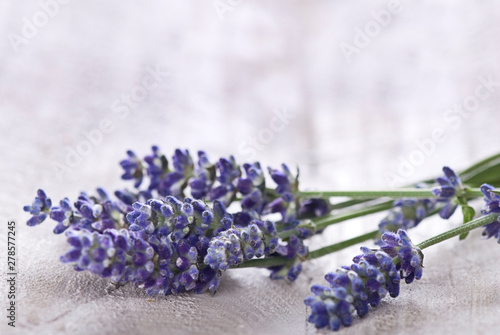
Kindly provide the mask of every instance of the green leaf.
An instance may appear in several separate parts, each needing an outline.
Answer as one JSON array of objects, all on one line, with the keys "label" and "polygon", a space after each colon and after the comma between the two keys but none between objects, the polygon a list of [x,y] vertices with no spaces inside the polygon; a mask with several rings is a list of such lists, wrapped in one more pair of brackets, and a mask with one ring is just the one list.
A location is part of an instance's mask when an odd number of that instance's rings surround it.
[{"label": "green leaf", "polygon": [[[467,205],[462,205],[463,220],[464,220],[463,224],[465,224],[473,220],[475,214],[475,210],[471,207]],[[468,232],[464,233],[459,236],[460,241],[466,238],[468,234]]]}]

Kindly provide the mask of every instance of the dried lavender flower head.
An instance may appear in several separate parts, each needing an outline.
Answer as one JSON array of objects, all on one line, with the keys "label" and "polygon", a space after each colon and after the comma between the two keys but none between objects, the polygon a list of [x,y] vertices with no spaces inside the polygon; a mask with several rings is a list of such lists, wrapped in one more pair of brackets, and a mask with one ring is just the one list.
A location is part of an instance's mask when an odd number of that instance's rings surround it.
[{"label": "dried lavender flower head", "polygon": [[458,197],[462,196],[464,192],[464,187],[459,176],[449,167],[445,166],[443,169],[444,176],[436,179],[436,182],[440,185],[430,190],[434,195],[438,196],[437,201],[446,203],[439,214],[443,219],[447,219],[451,217],[455,211],[458,206]]},{"label": "dried lavender flower head", "polygon": [[313,285],[311,289],[312,295],[305,298],[305,304],[311,308],[311,313],[308,320],[318,328],[328,327],[332,330],[338,330],[341,325],[349,326],[353,323],[352,315],[355,311],[361,318],[369,313],[369,306],[376,308],[387,293],[394,298],[399,295],[401,277],[406,279],[406,283],[411,283],[415,279],[419,279],[422,274],[422,264],[423,256],[420,250],[411,243],[405,231],[399,229],[398,233],[385,233],[381,239],[387,243],[378,250],[373,250],[365,247],[361,248],[362,254],[353,258],[353,264],[349,267],[343,266],[335,272],[328,273],[325,277],[329,285]]}]

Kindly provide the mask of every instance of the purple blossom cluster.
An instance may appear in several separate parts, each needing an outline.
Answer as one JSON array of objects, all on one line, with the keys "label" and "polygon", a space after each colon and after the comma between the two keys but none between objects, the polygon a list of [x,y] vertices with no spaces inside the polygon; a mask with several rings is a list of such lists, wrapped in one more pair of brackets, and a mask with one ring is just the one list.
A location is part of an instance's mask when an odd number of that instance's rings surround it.
[{"label": "purple blossom cluster", "polygon": [[[247,225],[251,219],[259,219],[262,215],[278,212],[282,214],[282,222],[290,223],[298,218],[302,219],[322,216],[328,214],[330,210],[328,202],[318,198],[304,198],[299,196],[298,187],[298,173],[295,177],[284,163],[281,170],[268,168],[269,175],[277,186],[275,190],[267,189],[264,171],[259,162],[238,164],[233,156],[219,158],[215,163],[211,162],[207,154],[203,151],[198,151],[196,164],[188,150],[176,149],[171,159],[171,167],[166,156],[162,154],[158,146],[152,146],[152,154],[145,156],[142,160],[132,151],[127,151],[127,157],[119,163],[123,169],[122,180],[134,180],[134,187],[140,191],[134,196],[128,191],[129,198],[137,201],[139,192],[149,199],[155,197],[173,196],[179,199],[189,196],[194,199],[201,199],[212,202],[217,200],[227,207],[239,196],[241,208],[245,215],[240,215],[242,220],[246,220]],[[145,178],[149,178],[149,184],[145,190],[140,188]]]},{"label": "purple blossom cluster", "polygon": [[[268,174],[277,186],[273,189],[267,188],[264,171],[259,162],[238,164],[233,156],[221,158],[213,164],[205,152],[199,151],[195,161],[187,150],[176,149],[170,163],[157,146],[152,146],[152,153],[142,159],[130,150],[120,164],[123,170],[122,179],[133,181],[134,190],[115,190],[113,199],[100,187],[95,196],[82,192],[73,204],[65,197],[55,206],[43,190],[39,190],[32,204],[23,208],[32,215],[27,224],[34,227],[49,218],[56,222],[54,234],[66,233],[69,250],[59,258],[64,263],[70,264],[78,271],[88,271],[117,283],[132,283],[146,291],[149,295],[217,291],[222,273],[231,267],[237,267],[254,258],[275,257],[268,264],[280,264],[269,267],[271,279],[283,279],[292,282],[301,274],[303,261],[323,255],[330,247],[319,249],[310,254],[304,241],[326,225],[324,220],[316,225],[313,219],[329,214],[332,207],[326,199],[305,197],[299,190],[298,171],[295,175],[285,163],[279,169],[267,168]],[[353,258],[353,263],[325,275],[327,285],[312,285],[310,295],[304,301],[311,311],[308,320],[318,328],[329,327],[332,331],[352,324],[354,311],[362,318],[388,294],[395,299],[399,294],[402,279],[408,284],[422,278],[424,254],[413,244],[406,232],[417,225],[437,208],[442,218],[449,219],[459,205],[466,209],[468,191],[456,173],[448,167],[443,167],[444,176],[435,179],[437,186],[430,190],[436,198],[420,199],[406,198],[395,200],[388,214],[379,224],[378,249],[361,248],[361,254]],[[485,225],[483,235],[488,238],[495,237],[500,242],[500,193],[488,184],[483,184],[480,189],[486,198],[482,214],[499,214],[495,222]],[[233,204],[239,206],[239,210],[231,213],[226,209]],[[149,184],[145,189],[140,187],[149,178]],[[279,219],[270,222],[268,215]],[[422,248],[429,246],[423,241]]]},{"label": "purple blossom cluster", "polygon": [[451,217],[455,211],[459,204],[458,198],[463,195],[464,191],[464,187],[459,176],[449,167],[445,166],[443,169],[444,176],[437,178],[436,182],[439,186],[432,189],[432,193],[437,196],[438,196],[437,201],[445,204],[440,211],[439,214],[443,219],[447,219]]},{"label": "purple blossom cluster", "polygon": [[361,248],[362,254],[353,258],[353,263],[350,267],[344,266],[332,273],[328,273],[325,277],[329,285],[313,285],[311,289],[312,295],[305,298],[305,304],[311,308],[311,313],[308,320],[318,328],[328,327],[332,330],[338,330],[341,325],[350,326],[353,320],[352,315],[354,311],[361,317],[367,316],[370,307],[377,307],[387,294],[394,298],[399,295],[401,279],[405,279],[406,283],[410,283],[415,279],[420,279],[422,274],[422,267],[423,255],[420,250],[412,244],[405,231],[399,230],[397,234],[387,233],[382,236],[382,240],[386,243],[378,250],[373,250],[365,247]]},{"label": "purple blossom cluster", "polygon": [[[405,198],[401,199],[394,200],[393,206],[389,211],[387,215],[379,224],[379,236],[381,236],[387,232],[395,232],[400,229],[407,230],[411,229],[417,226],[422,220],[428,216],[431,211],[435,208],[436,202],[432,199],[422,199]],[[379,245],[383,243],[379,238],[375,243]]]},{"label": "purple blossom cluster", "polygon": [[265,221],[253,220],[247,227],[233,228],[223,231],[209,242],[209,246],[207,250],[207,254],[203,261],[212,268],[224,271],[230,266],[236,266],[241,264],[246,260],[271,254],[278,248],[278,242],[277,231],[274,224],[270,221]]},{"label": "purple blossom cluster", "polygon": [[[176,294],[186,291],[204,292],[205,290],[216,291],[221,273],[231,266],[237,266],[252,258],[270,255],[283,256],[290,261],[289,265],[271,268],[271,278],[294,281],[300,273],[307,251],[298,227],[301,219],[326,215],[330,209],[327,201],[320,199],[302,198],[298,191],[298,176],[293,176],[286,164],[282,166],[282,170],[268,168],[271,178],[277,185],[275,190],[267,189],[264,173],[260,163],[244,163],[241,169],[233,157],[221,158],[212,164],[204,151],[198,152],[198,161],[194,161],[187,150],[176,149],[170,164],[157,146],[153,146],[151,154],[141,159],[133,151],[127,151],[127,158],[119,162],[123,170],[122,179],[134,181],[134,190],[116,190],[113,199],[101,188],[97,189],[97,195],[92,196],[82,192],[73,204],[67,197],[54,206],[43,190],[39,190],[33,204],[23,209],[33,215],[28,221],[28,225],[37,225],[49,217],[57,223],[53,233],[59,234],[65,232],[70,250],[61,257],[62,262],[72,264],[77,271],[86,270],[116,282],[131,282],[146,290],[148,294]],[[297,234],[283,240],[278,239],[278,232],[297,228]],[[241,210],[230,214],[226,209],[237,197]],[[281,213],[281,220],[273,222],[264,219],[265,214]],[[140,186],[149,178],[149,185],[143,190]],[[188,192],[192,197],[184,197]]]},{"label": "purple blossom cluster", "polygon": [[32,205],[24,206],[24,211],[29,212],[33,215],[28,221],[28,226],[33,226],[39,224],[49,217],[57,223],[53,231],[56,235],[62,233],[69,228],[76,229],[84,228],[90,231],[97,231],[101,233],[107,229],[113,229],[122,227],[121,217],[126,213],[129,208],[124,202],[111,200],[106,192],[102,188],[97,188],[97,196],[90,196],[83,192],[81,192],[76,202],[72,205],[68,198],[61,200],[58,206],[52,206],[52,202],[43,190],[38,190]]},{"label": "purple blossom cluster", "polygon": [[291,235],[286,245],[279,245],[276,251],[277,254],[285,258],[290,261],[286,265],[275,266],[270,268],[271,272],[270,279],[285,279],[291,282],[295,281],[300,274],[302,270],[302,262],[306,260],[306,257],[308,253],[308,249],[304,244],[303,240],[295,235]]},{"label": "purple blossom cluster", "polygon": [[298,171],[295,176],[287,165],[282,164],[281,169],[268,168],[269,175],[276,185],[275,190],[266,188],[266,181],[263,168],[259,162],[238,165],[234,157],[221,158],[214,163],[210,162],[207,154],[203,151],[198,151],[198,160],[196,164],[188,151],[177,149],[172,157],[174,168],[170,170],[168,160],[155,145],[152,149],[153,154],[145,157],[142,161],[131,151],[127,153],[128,157],[119,164],[125,169],[122,179],[134,179],[136,188],[140,186],[145,175],[149,177],[150,183],[147,189],[139,192],[155,192],[161,195],[170,195],[177,198],[183,197],[188,192],[195,201],[201,199],[228,206],[239,196],[241,211],[231,216],[235,226],[246,227],[253,223],[262,221],[263,217],[269,214],[280,213],[281,220],[275,222],[276,229],[280,231],[289,230],[296,230],[294,238],[288,238],[277,245],[276,249],[272,255],[279,256],[284,256],[290,259],[292,265],[286,268],[287,274],[283,275],[282,269],[271,268],[271,278],[280,279],[295,280],[300,273],[302,268],[301,263],[307,250],[302,240],[308,237],[311,232],[304,233],[304,229],[298,225],[306,219],[327,215],[331,211],[329,202],[320,198],[305,198],[299,195]]}]

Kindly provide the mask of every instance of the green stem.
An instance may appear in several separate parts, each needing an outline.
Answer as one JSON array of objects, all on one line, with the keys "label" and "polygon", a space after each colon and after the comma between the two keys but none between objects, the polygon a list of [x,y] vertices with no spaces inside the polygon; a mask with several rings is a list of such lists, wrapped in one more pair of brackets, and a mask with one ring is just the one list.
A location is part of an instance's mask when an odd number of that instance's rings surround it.
[{"label": "green stem", "polygon": [[345,201],[334,204],[331,205],[331,209],[334,210],[342,209],[345,208],[361,204],[370,201],[370,199],[351,199],[346,201]]},{"label": "green stem", "polygon": [[375,238],[375,237],[379,231],[375,230],[368,233],[346,240],[339,243],[333,244],[310,252],[307,258],[308,260],[315,259],[334,252],[338,251],[359,243]]},{"label": "green stem", "polygon": [[[374,238],[378,232],[378,229],[365,234],[337,243],[309,252],[306,260],[310,260],[318,258],[323,256],[346,248],[357,244]],[[269,257],[249,260],[238,266],[233,268],[261,267],[282,266],[293,262],[294,261],[281,256],[273,256]]]},{"label": "green stem", "polygon": [[[317,192],[301,192],[301,196],[312,197],[339,197],[364,198],[390,197],[395,198],[407,197],[418,198],[436,198],[436,196],[432,193],[430,189],[417,189],[412,189],[383,190],[365,191],[367,190],[357,191],[339,191]],[[483,195],[480,189],[467,189],[466,194],[471,197],[482,197]]]},{"label": "green stem", "polygon": [[230,268],[238,268],[259,267],[264,267],[281,266],[286,265],[289,263],[293,263],[293,259],[291,260],[281,256],[271,256],[273,257],[268,257],[257,259],[253,259],[249,260],[238,266],[234,266]]},{"label": "green stem", "polygon": [[418,248],[423,249],[446,240],[462,234],[474,229],[485,225],[493,222],[498,219],[499,214],[493,213],[495,214],[490,214],[479,218],[474,220],[455,228],[433,237],[426,240],[417,245]]},{"label": "green stem", "polygon": [[[484,216],[474,220],[426,240],[417,245],[418,248],[423,249],[451,238],[493,222],[497,220],[499,215],[495,213]],[[309,252],[306,260],[310,260],[318,258],[357,244],[374,238],[379,231],[375,230],[359,236]],[[262,267],[281,266],[292,263],[294,261],[281,256],[275,256],[258,259],[254,259],[247,261],[240,265],[232,268]]]},{"label": "green stem", "polygon": [[[489,157],[473,165],[459,173],[461,179],[463,183],[475,187],[477,187],[484,183],[488,183],[494,185],[500,182],[500,153]],[[367,202],[374,199],[366,198],[359,198],[355,199],[352,199],[332,205],[332,210],[345,208]],[[434,183],[435,178],[431,179],[425,180],[421,183]],[[410,189],[413,185],[413,184],[405,186]]]},{"label": "green stem", "polygon": [[325,218],[321,220],[315,221],[316,229],[321,230],[332,224],[351,219],[379,212],[390,209],[393,205],[393,200],[387,201],[366,207],[365,207],[350,211],[347,213],[340,213],[332,216],[328,218]]},{"label": "green stem", "polygon": [[[350,211],[347,213],[342,213],[334,215],[314,221],[316,230],[320,230],[324,229],[330,225],[351,219],[375,213],[390,209],[393,205],[393,200],[387,201],[366,207]],[[295,230],[287,230],[279,233],[278,236],[283,239],[290,237],[292,235],[296,234]]]}]

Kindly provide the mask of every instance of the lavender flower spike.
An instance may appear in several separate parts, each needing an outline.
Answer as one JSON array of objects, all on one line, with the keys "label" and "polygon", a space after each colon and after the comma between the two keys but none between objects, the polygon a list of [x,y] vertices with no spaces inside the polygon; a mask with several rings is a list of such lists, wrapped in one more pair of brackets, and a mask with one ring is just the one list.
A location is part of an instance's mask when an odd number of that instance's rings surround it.
[{"label": "lavender flower spike", "polygon": [[296,280],[300,274],[302,270],[302,263],[306,258],[308,251],[307,247],[303,244],[303,239],[293,235],[288,240],[286,245],[279,245],[276,251],[278,254],[288,259],[294,261],[287,265],[270,267],[269,270],[271,270],[270,278],[274,280],[286,279],[287,281],[292,282]]},{"label": "lavender flower spike", "polygon": [[129,150],[127,152],[128,158],[124,159],[119,163],[124,170],[124,174],[120,177],[124,180],[131,180],[131,179],[135,180],[134,187],[137,188],[141,185],[143,178],[143,167],[140,159],[136,155],[133,151]]},{"label": "lavender flower spike", "polygon": [[423,260],[423,254],[420,249],[414,246],[405,230],[398,230],[397,234],[389,232],[382,235],[382,240],[385,244],[381,246],[381,250],[385,252],[393,258],[398,256],[399,260],[397,264],[397,269],[400,270],[400,276],[405,279],[406,283],[409,284],[415,279],[419,280],[422,276]]},{"label": "lavender flower spike", "polygon": [[397,234],[387,233],[383,235],[382,240],[388,243],[385,248],[389,253],[384,251],[384,247],[380,250],[372,250],[365,247],[360,248],[364,254],[354,257],[351,267],[342,267],[335,272],[328,273],[325,277],[330,286],[314,285],[310,288],[313,295],[305,298],[305,304],[311,308],[311,313],[308,320],[318,328],[328,327],[332,330],[338,330],[341,325],[349,327],[352,323],[352,314],[355,310],[361,318],[369,313],[369,306],[376,307],[387,294],[394,298],[399,295],[400,273],[408,284],[413,278],[420,279],[421,273],[423,256],[418,248],[414,247],[404,231],[400,230]]},{"label": "lavender flower spike", "polygon": [[[379,237],[386,232],[396,232],[400,229],[407,230],[415,227],[425,218],[426,218],[430,211],[434,209],[436,201],[432,199],[422,199],[404,198],[395,200],[392,208],[384,219],[379,222]],[[379,239],[376,244],[380,245],[384,243]]]},{"label": "lavender flower spike", "polygon": [[446,166],[442,168],[445,175],[446,176],[437,178],[436,181],[439,185],[439,186],[432,189],[431,192],[438,197],[437,201],[446,203],[444,207],[441,210],[439,214],[443,219],[448,219],[455,211],[458,206],[457,198],[463,194],[464,188],[458,175],[449,167]]},{"label": "lavender flower spike", "polygon": [[51,199],[47,197],[46,193],[41,189],[39,189],[35,198],[32,204],[24,206],[23,209],[26,212],[28,212],[33,215],[27,222],[28,226],[32,226],[37,225],[44,221],[47,217],[49,213],[52,206]]},{"label": "lavender flower spike", "polygon": [[69,263],[74,265],[75,270],[79,271],[88,270],[104,278],[109,277],[116,282],[121,281],[126,268],[126,264],[127,254],[131,247],[130,239],[128,231],[123,229],[118,231],[113,229],[109,229],[103,233],[72,229],[67,231],[68,243],[72,248],[60,258],[63,263]]},{"label": "lavender flower spike", "polygon": [[222,232],[211,240],[204,259],[204,263],[208,265],[213,269],[224,271],[229,267],[241,264],[246,260],[252,259],[254,257],[261,257],[275,252],[278,246],[277,230],[271,221],[265,221],[253,220],[248,227],[240,228],[232,228]]}]

